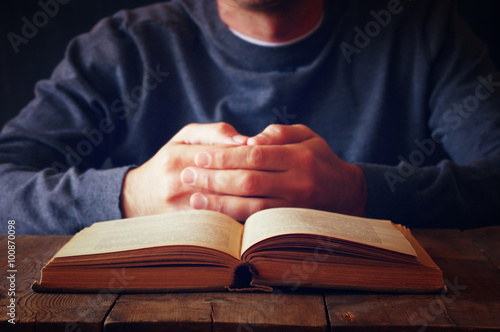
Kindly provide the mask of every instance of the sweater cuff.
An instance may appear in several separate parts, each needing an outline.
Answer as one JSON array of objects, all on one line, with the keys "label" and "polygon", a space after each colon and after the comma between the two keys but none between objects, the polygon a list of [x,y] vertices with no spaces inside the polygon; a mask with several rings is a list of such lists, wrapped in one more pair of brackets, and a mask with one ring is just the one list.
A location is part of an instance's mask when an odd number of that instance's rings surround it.
[{"label": "sweater cuff", "polygon": [[365,212],[367,218],[382,219],[387,219],[396,222],[400,222],[405,219],[404,215],[409,207],[409,196],[407,192],[408,186],[401,185],[401,177],[398,172],[398,167],[390,166],[361,163],[357,165],[364,171],[367,185],[367,202]]},{"label": "sweater cuff", "polygon": [[124,167],[103,170],[90,169],[81,174],[81,186],[79,187],[78,196],[75,200],[79,206],[75,207],[78,211],[79,221],[81,228],[90,226],[93,222],[121,219],[122,215],[120,204],[123,183],[126,173],[135,166],[128,166]]}]

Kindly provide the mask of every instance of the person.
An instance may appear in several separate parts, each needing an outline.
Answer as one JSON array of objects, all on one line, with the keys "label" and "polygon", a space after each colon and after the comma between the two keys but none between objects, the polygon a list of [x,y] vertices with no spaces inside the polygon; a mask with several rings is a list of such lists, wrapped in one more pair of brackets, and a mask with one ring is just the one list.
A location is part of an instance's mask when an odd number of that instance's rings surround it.
[{"label": "person", "polygon": [[412,227],[442,227],[465,228],[497,224],[500,219],[500,77],[488,57],[486,47],[477,40],[458,17],[452,1],[347,0],[174,0],[128,11],[122,11],[101,21],[93,30],[74,39],[50,79],[37,83],[35,99],[14,119],[5,126],[0,136],[1,220],[15,219],[18,233],[73,233],[97,221],[161,213],[181,209],[207,209],[221,211],[243,222],[251,214],[264,208],[295,206],[391,220]]}]

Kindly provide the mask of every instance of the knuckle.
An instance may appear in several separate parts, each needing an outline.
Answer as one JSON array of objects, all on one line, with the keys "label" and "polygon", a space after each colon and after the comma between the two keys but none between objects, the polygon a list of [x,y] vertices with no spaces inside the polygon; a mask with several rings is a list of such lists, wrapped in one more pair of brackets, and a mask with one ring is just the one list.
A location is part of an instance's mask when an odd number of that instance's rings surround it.
[{"label": "knuckle", "polygon": [[181,137],[196,130],[201,126],[203,126],[203,124],[197,123],[189,123],[180,129],[176,135],[174,137],[178,138],[177,137],[181,136]]},{"label": "knuckle", "polygon": [[295,125],[291,125],[295,128],[296,132],[300,132],[302,136],[305,136],[310,138],[313,137],[319,137],[318,135],[307,126],[303,124],[293,124]]},{"label": "knuckle", "polygon": [[199,172],[198,177],[197,177],[199,180],[202,187],[209,190],[213,190],[214,185],[213,180],[211,176],[208,172]]},{"label": "knuckle", "polygon": [[295,127],[299,129],[299,130],[306,131],[311,131],[311,129],[305,125],[303,124],[294,124],[296,125],[292,125]]},{"label": "knuckle", "polygon": [[222,150],[217,150],[213,152],[213,159],[212,159],[215,163],[216,167],[225,168],[226,168],[230,167],[229,162],[229,160],[227,152],[225,149],[220,149]]},{"label": "knuckle", "polygon": [[226,188],[230,178],[227,172],[221,171],[223,172],[217,172],[212,182],[212,187],[208,189],[215,191],[219,191],[223,188]]},{"label": "knuckle", "polygon": [[299,161],[303,167],[304,167],[309,170],[315,169],[314,168],[316,163],[316,159],[315,155],[313,151],[309,149],[301,149],[298,155]]},{"label": "knuckle", "polygon": [[214,196],[213,199],[213,205],[212,210],[217,211],[215,212],[227,213],[227,206],[225,200],[220,196]]},{"label": "knuckle", "polygon": [[166,170],[170,170],[177,169],[180,163],[180,160],[173,155],[168,153],[165,152],[167,151],[162,151],[158,156],[160,163],[161,167]]},{"label": "knuckle", "polygon": [[284,139],[286,136],[286,126],[284,125],[277,124],[273,124],[268,126],[267,130],[271,133],[273,137],[277,138],[279,140]]},{"label": "knuckle", "polygon": [[239,179],[239,181],[238,186],[241,193],[246,196],[251,196],[255,194],[257,189],[258,189],[258,181],[257,177],[253,174],[248,172],[245,172]]},{"label": "knuckle", "polygon": [[228,133],[231,132],[233,127],[227,123],[223,122],[219,122],[214,124],[215,130],[217,133],[223,135]]},{"label": "knuckle", "polygon": [[264,162],[264,155],[263,151],[264,150],[259,147],[253,147],[248,150],[246,158],[247,159],[246,161],[249,167],[252,168],[260,168],[263,166]]}]

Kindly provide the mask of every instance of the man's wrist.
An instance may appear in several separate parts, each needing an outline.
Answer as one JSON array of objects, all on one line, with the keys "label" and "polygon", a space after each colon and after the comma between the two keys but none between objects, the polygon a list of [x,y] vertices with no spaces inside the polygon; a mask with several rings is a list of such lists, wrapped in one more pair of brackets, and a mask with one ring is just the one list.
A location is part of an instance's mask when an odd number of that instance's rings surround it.
[{"label": "man's wrist", "polygon": [[131,168],[125,175],[123,181],[121,194],[120,199],[120,207],[122,214],[122,218],[128,218],[138,216],[133,207],[132,197],[134,193],[132,187],[133,189],[133,179],[135,169]]}]

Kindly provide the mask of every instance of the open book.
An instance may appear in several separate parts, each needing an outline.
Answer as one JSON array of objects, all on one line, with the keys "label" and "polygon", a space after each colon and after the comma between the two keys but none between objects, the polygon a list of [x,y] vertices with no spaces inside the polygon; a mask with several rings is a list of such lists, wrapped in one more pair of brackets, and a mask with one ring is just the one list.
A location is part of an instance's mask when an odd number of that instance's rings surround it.
[{"label": "open book", "polygon": [[76,234],[52,259],[42,270],[41,280],[33,285],[34,291],[75,292],[98,292],[104,289],[110,292],[142,292],[232,290],[270,290],[274,287],[287,287],[293,290],[299,287],[350,289],[381,291],[422,292],[441,291],[444,286],[442,272],[415,239],[407,228],[387,221],[361,218],[314,210],[293,208],[279,208],[260,211],[249,217],[244,225],[223,214],[210,211],[182,211],[159,215],[102,222],[98,222]]}]

